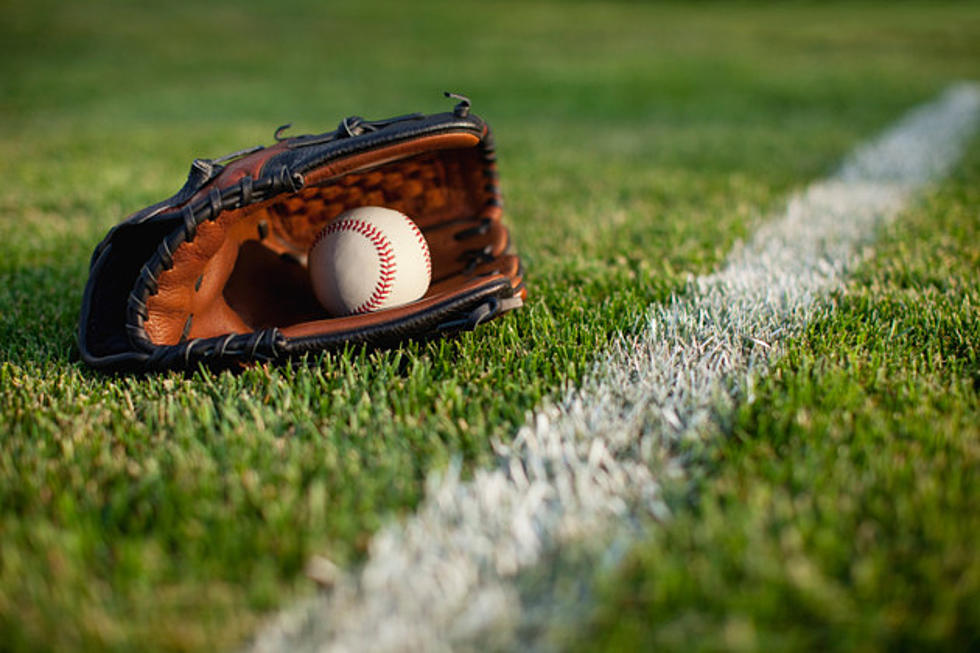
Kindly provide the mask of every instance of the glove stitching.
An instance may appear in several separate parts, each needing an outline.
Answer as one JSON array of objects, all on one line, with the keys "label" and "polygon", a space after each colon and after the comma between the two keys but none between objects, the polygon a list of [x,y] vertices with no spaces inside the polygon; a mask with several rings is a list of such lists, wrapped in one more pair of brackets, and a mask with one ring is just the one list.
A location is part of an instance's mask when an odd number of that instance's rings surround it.
[{"label": "glove stitching", "polygon": [[[305,185],[303,174],[292,170],[314,170],[332,160],[363,150],[368,151],[388,143],[377,138],[365,140],[364,134],[352,144],[334,144],[326,154],[313,153],[302,158],[274,158],[261,168],[265,174],[256,179],[248,175],[231,186],[219,189],[213,181],[218,171],[207,173],[207,179],[200,179],[193,190],[197,192],[212,185],[194,200],[193,193],[186,193],[151,212],[141,212],[141,222],[163,212],[176,222],[174,231],[162,240],[150,260],[145,263],[128,298],[125,332],[135,350],[141,348],[149,352],[137,361],[147,369],[187,366],[196,362],[210,363],[215,359],[231,362],[235,359],[254,360],[279,359],[282,353],[306,350],[313,341],[321,348],[335,342],[354,342],[377,339],[379,343],[419,334],[421,330],[433,328],[431,322],[445,319],[445,309],[429,310],[391,325],[385,324],[317,338],[300,338],[301,346],[291,348],[291,341],[274,328],[245,335],[228,334],[217,338],[197,339],[175,346],[157,345],[149,339],[144,323],[148,318],[148,298],[157,293],[160,272],[174,268],[174,258],[183,244],[194,241],[198,228],[203,222],[217,218],[220,213],[267,200],[281,193],[296,192]],[[452,235],[459,241],[486,235],[500,219],[502,206],[492,136],[484,126],[477,162],[483,173],[473,179],[474,211],[469,228]],[[457,273],[467,276],[496,257],[485,248],[463,250],[456,260],[464,263],[464,270]],[[512,275],[505,293],[503,287],[493,291],[508,295],[524,294],[523,266],[518,260],[517,285]],[[380,260],[382,271],[390,273],[386,297],[393,291],[394,261],[392,256],[388,261]],[[353,131],[373,131],[375,126],[362,119],[354,119],[346,125]],[[308,147],[324,139],[320,137],[300,137],[297,147]],[[407,126],[398,135],[402,139],[419,137],[414,126]],[[521,304],[519,296],[496,311],[490,311],[494,315]],[[259,224],[258,238],[268,237],[268,225]],[[468,323],[480,322],[490,318],[476,319],[473,310],[466,313]],[[472,303],[459,301],[456,313]],[[431,257],[426,262],[431,274]],[[358,313],[372,310],[365,306]],[[97,332],[93,325],[88,334]],[[194,290],[200,287],[200,276]]]},{"label": "glove stitching", "polygon": [[216,188],[212,188],[209,193],[210,214],[209,219],[214,221],[223,209],[223,203],[222,192]]},{"label": "glove stitching", "polygon": [[197,221],[193,211],[193,207],[189,204],[183,208],[182,213],[184,221],[183,223],[184,237],[185,242],[189,243],[193,241],[196,234],[197,226]]},{"label": "glove stitching", "polygon": [[248,175],[240,180],[240,205],[243,207],[248,205],[252,202],[253,186],[253,180],[251,176]]}]

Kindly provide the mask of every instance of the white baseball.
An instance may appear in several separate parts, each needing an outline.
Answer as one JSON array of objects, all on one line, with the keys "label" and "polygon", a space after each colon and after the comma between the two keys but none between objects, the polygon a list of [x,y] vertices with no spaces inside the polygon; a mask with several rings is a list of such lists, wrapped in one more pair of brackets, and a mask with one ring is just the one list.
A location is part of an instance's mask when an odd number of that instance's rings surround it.
[{"label": "white baseball", "polygon": [[383,207],[369,206],[352,209],[339,215],[318,234],[309,252],[308,266],[313,288],[319,302],[334,316],[358,314],[399,306],[420,299],[428,289],[431,278],[431,261],[428,245],[417,225],[401,212]]}]

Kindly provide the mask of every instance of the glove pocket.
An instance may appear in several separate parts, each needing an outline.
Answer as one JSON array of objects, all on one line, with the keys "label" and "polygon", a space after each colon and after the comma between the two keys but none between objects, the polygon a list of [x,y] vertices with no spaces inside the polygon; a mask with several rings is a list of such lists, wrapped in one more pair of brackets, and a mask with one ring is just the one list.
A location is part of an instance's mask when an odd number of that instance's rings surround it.
[{"label": "glove pocket", "polygon": [[[238,207],[243,192],[212,191],[199,202],[208,215],[187,229],[187,219],[163,244],[148,268],[150,273],[137,279],[130,300],[131,333],[142,348],[178,345],[189,341],[279,329],[284,334],[316,331],[323,334],[350,331],[362,326],[399,322],[405,311],[424,310],[441,305],[447,295],[494,283],[486,266],[509,247],[508,231],[500,224],[500,203],[491,160],[474,135],[465,133],[419,139],[390,147],[328,163],[303,173],[303,187],[287,188],[273,198]],[[343,211],[362,206],[382,206],[404,212],[420,226],[433,254],[433,285],[422,299],[406,306],[348,318],[331,318],[315,299],[306,268],[309,248],[320,231]],[[267,180],[242,177],[234,185],[267,186]],[[272,179],[290,180],[294,176],[286,168],[268,175]],[[184,212],[196,215],[193,202]]]}]

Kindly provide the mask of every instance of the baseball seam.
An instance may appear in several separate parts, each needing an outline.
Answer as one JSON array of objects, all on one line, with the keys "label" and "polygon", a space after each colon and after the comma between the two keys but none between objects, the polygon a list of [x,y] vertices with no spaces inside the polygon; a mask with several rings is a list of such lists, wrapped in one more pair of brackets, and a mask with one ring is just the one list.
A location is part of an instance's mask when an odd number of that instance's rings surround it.
[{"label": "baseball seam", "polygon": [[370,297],[352,310],[350,314],[359,314],[378,309],[384,301],[391,294],[397,268],[391,243],[385,235],[373,225],[357,219],[346,219],[330,224],[322,231],[315,241],[314,246],[327,235],[343,231],[350,231],[364,236],[374,247],[379,259],[380,271],[380,276]]},{"label": "baseball seam", "polygon": [[422,233],[415,222],[405,216],[406,222],[412,230],[422,248],[427,274],[431,280],[431,271],[432,267],[431,262],[431,258],[428,244]]}]

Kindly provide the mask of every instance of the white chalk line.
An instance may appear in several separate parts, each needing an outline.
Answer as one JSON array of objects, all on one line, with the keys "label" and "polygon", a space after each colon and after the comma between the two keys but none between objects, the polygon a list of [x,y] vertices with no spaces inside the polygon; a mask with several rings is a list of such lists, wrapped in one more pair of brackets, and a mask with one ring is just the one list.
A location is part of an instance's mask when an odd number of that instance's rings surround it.
[{"label": "white chalk line", "polygon": [[[438,651],[526,646],[529,628],[535,645],[548,647],[530,620],[549,609],[534,602],[554,599],[554,589],[531,590],[520,579],[547,577],[563,570],[562,556],[580,550],[605,551],[640,532],[634,525],[669,517],[657,478],[682,471],[682,463],[671,451],[676,440],[712,434],[738,401],[750,396],[752,380],[764,373],[784,342],[826,307],[823,301],[862,258],[862,250],[879,226],[891,220],[931,183],[943,177],[957,161],[980,116],[980,86],[961,83],[906,116],[878,138],[854,151],[836,174],[791,197],[784,212],[731,253],[721,271],[692,280],[682,295],[650,308],[648,326],[637,336],[619,338],[582,388],[539,410],[508,445],[498,444],[499,465],[462,482],[458,465],[428,478],[426,498],[413,517],[380,530],[371,542],[368,559],[359,574],[341,574],[333,590],[284,612],[255,639],[252,651]],[[586,565],[601,562],[597,555],[585,554]]]}]

